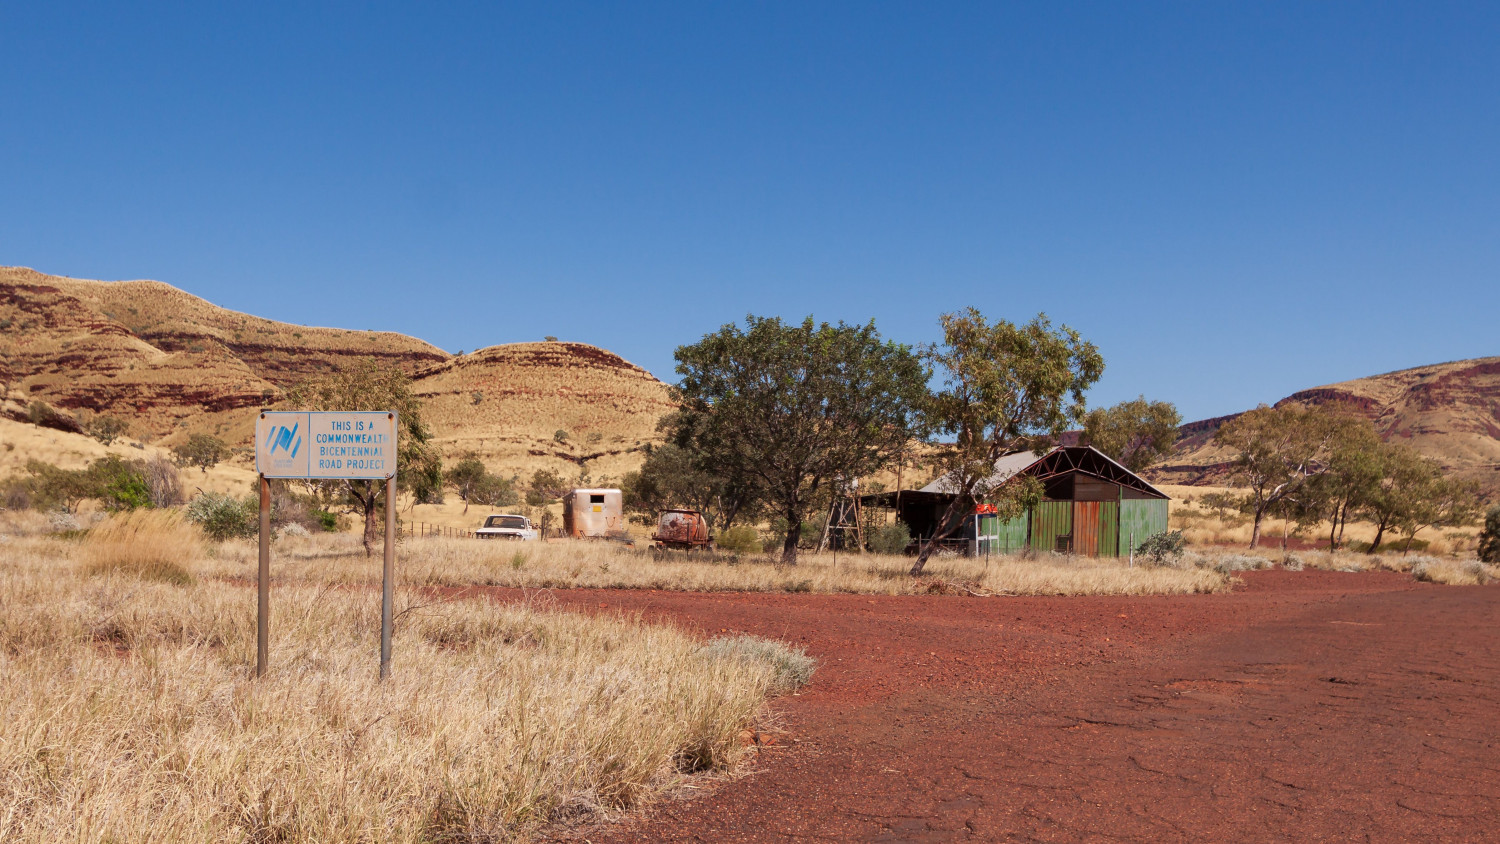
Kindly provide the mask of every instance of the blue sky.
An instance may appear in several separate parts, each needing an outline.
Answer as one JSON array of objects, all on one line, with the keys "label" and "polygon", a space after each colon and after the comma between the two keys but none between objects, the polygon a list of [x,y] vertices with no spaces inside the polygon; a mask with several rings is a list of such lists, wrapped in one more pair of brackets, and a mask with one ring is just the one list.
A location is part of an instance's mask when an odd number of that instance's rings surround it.
[{"label": "blue sky", "polygon": [[1233,412],[1308,386],[1434,362],[1500,353],[1500,5],[1475,3],[892,4],[860,3],[713,4],[5,4],[0,11],[0,263],[84,278],[163,280],[224,306],[290,322],[407,332],[452,351],[554,335],[607,347],[673,381],[672,349],[749,313],[865,322],[906,343],[936,340],[938,314],[974,304],[991,317],[1024,320],[1042,310],[1099,344],[1108,364],[1093,404],[1145,395],[1176,402],[1188,419]]}]

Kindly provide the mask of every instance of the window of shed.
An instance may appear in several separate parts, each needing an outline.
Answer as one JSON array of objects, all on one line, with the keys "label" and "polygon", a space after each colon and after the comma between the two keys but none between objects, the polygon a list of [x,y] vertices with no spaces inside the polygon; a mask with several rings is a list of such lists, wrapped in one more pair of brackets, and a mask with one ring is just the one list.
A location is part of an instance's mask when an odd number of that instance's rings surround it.
[{"label": "window of shed", "polygon": [[604,503],[605,496],[602,494],[590,494],[590,504],[600,504]]}]

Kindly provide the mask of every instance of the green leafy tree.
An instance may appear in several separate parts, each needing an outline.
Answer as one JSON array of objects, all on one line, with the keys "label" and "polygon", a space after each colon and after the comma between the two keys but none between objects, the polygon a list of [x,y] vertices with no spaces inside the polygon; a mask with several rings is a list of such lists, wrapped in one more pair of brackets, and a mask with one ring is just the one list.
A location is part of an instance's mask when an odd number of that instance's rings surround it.
[{"label": "green leafy tree", "polygon": [[87,434],[107,447],[125,434],[128,429],[128,424],[119,418],[108,415],[95,415],[84,424],[84,429]]},{"label": "green leafy tree", "polygon": [[463,514],[467,514],[474,490],[480,486],[489,475],[487,468],[473,453],[468,453],[446,471],[446,481],[457,493],[465,503]]},{"label": "green leafy tree", "polygon": [[86,471],[91,497],[100,500],[106,508],[112,510],[130,510],[152,506],[152,497],[144,469],[144,461],[127,461],[113,454],[92,462]]},{"label": "green leafy tree", "polygon": [[218,438],[208,434],[196,433],[189,436],[188,441],[171,449],[181,465],[200,468],[203,473],[228,457],[230,453],[228,446]]},{"label": "green leafy tree", "polygon": [[1436,464],[1431,464],[1431,471],[1423,475],[1419,486],[1408,491],[1412,498],[1396,525],[1397,534],[1405,538],[1403,553],[1408,553],[1417,534],[1428,528],[1441,527],[1458,527],[1471,523],[1479,511],[1478,489],[1473,483],[1445,476]]},{"label": "green leafy tree", "polygon": [[492,474],[488,474],[472,489],[471,494],[473,502],[480,505],[492,507],[506,507],[518,503],[519,497],[514,484],[510,479]]},{"label": "green leafy tree", "polygon": [[[344,370],[296,385],[287,391],[284,405],[290,409],[320,411],[393,411],[397,413],[397,479],[399,487],[419,502],[440,497],[443,476],[441,460],[425,422],[421,403],[412,392],[409,377],[399,369],[382,366],[367,358]],[[314,487],[342,499],[343,504],[362,516],[364,522],[363,541],[367,556],[372,554],[379,535],[379,515],[384,501],[385,483],[378,480],[339,480],[309,482]]]},{"label": "green leafy tree", "polygon": [[1139,472],[1156,462],[1173,448],[1182,418],[1172,402],[1148,401],[1142,396],[1134,400],[1122,402],[1111,407],[1095,409],[1085,413],[1082,443],[1091,445],[1133,472]]},{"label": "green leafy tree", "polygon": [[527,486],[526,503],[533,507],[542,506],[560,499],[572,487],[557,471],[549,470],[535,470]]},{"label": "green leafy tree", "polygon": [[[731,463],[726,465],[715,464],[714,455],[695,452],[696,440],[684,436],[685,445],[679,445],[673,440],[650,449],[640,471],[628,472],[620,482],[625,506],[629,511],[654,517],[664,510],[677,508],[694,509],[702,512],[710,525],[722,530],[731,527],[739,517],[754,515],[761,496],[760,485],[750,476]],[[679,435],[675,427],[677,413],[666,418],[663,427],[674,440]]]},{"label": "green leafy tree", "polygon": [[802,524],[836,479],[857,477],[878,469],[913,434],[914,412],[925,394],[926,372],[918,355],[908,346],[881,339],[873,323],[862,325],[817,323],[810,317],[795,325],[778,319],[748,316],[744,327],[732,324],[676,350],[684,445],[713,459],[708,462],[741,468],[759,481],[768,502],[785,522],[781,563],[795,565]]},{"label": "green leafy tree", "polygon": [[1480,560],[1490,563],[1500,563],[1500,505],[1496,505],[1488,510],[1485,517],[1484,525],[1479,536],[1478,549],[1478,556]]},{"label": "green leafy tree", "polygon": [[1331,408],[1290,404],[1274,408],[1263,405],[1222,425],[1214,437],[1217,444],[1234,452],[1233,478],[1248,489],[1244,501],[1244,509],[1251,513],[1253,520],[1251,549],[1258,544],[1263,519],[1271,512],[1285,512],[1303,496],[1310,481],[1327,471],[1331,453],[1343,430],[1354,423],[1346,415]]},{"label": "green leafy tree", "polygon": [[1388,462],[1389,449],[1379,437],[1371,423],[1362,419],[1351,410],[1343,410],[1333,407],[1330,412],[1343,413],[1345,421],[1335,426],[1324,470],[1310,478],[1299,494],[1291,512],[1301,526],[1310,526],[1326,521],[1329,525],[1329,550],[1336,550],[1343,545],[1343,535],[1349,519],[1357,514],[1377,492]]},{"label": "green leafy tree", "polygon": [[[930,435],[939,438],[939,451],[934,462],[949,488],[957,494],[941,515],[934,541],[954,534],[978,502],[993,503],[1002,521],[1015,517],[1041,498],[1040,486],[1027,476],[1005,483],[994,477],[995,462],[1008,453],[1026,449],[1041,450],[1055,441],[1056,436],[1083,418],[1085,410],[1084,392],[1102,376],[1105,362],[1095,346],[1066,325],[1055,328],[1043,313],[1022,326],[1001,320],[991,324],[977,309],[942,315],[943,342],[924,351],[942,379],[942,387],[928,398],[923,420]],[[936,542],[925,543],[910,572],[920,576]]]},{"label": "green leafy tree", "polygon": [[1367,552],[1373,555],[1380,550],[1386,533],[1400,529],[1403,524],[1410,524],[1427,516],[1421,510],[1427,506],[1427,498],[1441,491],[1437,488],[1442,480],[1440,467],[1407,445],[1385,444],[1380,455],[1380,478],[1375,487],[1363,501],[1360,510],[1362,516],[1376,526],[1376,534]]},{"label": "green leafy tree", "polygon": [[491,474],[474,453],[469,453],[447,471],[447,481],[465,502],[465,515],[471,503],[489,506],[505,506],[516,503],[518,499],[514,486],[510,480]]},{"label": "green leafy tree", "polygon": [[25,465],[26,476],[22,484],[33,507],[44,510],[59,509],[68,513],[75,513],[83,501],[93,497],[97,490],[96,479],[88,474],[87,470],[69,470],[31,458]]},{"label": "green leafy tree", "polygon": [[1228,492],[1205,493],[1198,498],[1202,506],[1213,511],[1218,518],[1224,519],[1231,513],[1238,513],[1242,502],[1241,496]]}]

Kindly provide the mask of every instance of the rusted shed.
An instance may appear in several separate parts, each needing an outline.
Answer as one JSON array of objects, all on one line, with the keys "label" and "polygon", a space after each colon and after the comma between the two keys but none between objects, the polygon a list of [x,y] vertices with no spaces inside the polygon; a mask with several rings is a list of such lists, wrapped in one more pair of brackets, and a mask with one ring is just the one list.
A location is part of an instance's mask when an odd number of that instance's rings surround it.
[{"label": "rusted shed", "polygon": [[[1170,497],[1092,446],[1057,447],[1046,453],[1018,452],[1001,458],[988,486],[1002,485],[1021,475],[1033,477],[1042,483],[1045,499],[1028,513],[1001,525],[996,517],[975,512],[961,531],[943,544],[975,554],[990,552],[1007,553],[1025,545],[1037,551],[1070,553],[1093,557],[1126,556],[1150,535],[1166,530]],[[939,519],[958,492],[945,477],[919,490],[880,493],[861,499],[868,506],[892,508],[907,525],[916,544],[930,540],[939,530]]]}]

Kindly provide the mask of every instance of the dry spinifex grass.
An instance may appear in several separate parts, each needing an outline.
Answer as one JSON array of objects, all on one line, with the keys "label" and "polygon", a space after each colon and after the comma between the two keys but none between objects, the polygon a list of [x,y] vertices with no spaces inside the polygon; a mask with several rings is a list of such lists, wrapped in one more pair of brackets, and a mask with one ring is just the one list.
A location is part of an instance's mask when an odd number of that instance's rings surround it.
[{"label": "dry spinifex grass", "polygon": [[0,841],[513,841],[560,817],[637,807],[686,773],[724,768],[740,753],[736,734],[755,720],[767,697],[807,671],[807,658],[777,645],[754,648],[700,643],[678,629],[470,600],[420,606],[400,601],[393,679],[377,683],[378,597],[370,591],[278,583],[274,594],[270,676],[249,678],[254,642],[253,590],[200,577],[195,585],[174,585],[109,570],[91,577],[69,558],[76,547],[54,539],[10,538],[0,561]]},{"label": "dry spinifex grass", "polygon": [[[466,539],[415,538],[403,541],[397,566],[403,583],[425,586],[496,586],[538,588],[640,588],[694,591],[723,591],[911,594],[968,589],[980,594],[1049,595],[1185,594],[1226,591],[1231,583],[1226,575],[1209,569],[1130,567],[1126,561],[1043,555],[1029,559],[999,555],[989,558],[940,557],[931,560],[922,579],[908,576],[909,557],[873,554],[802,554],[796,567],[783,567],[769,557],[691,556],[678,552],[656,561],[646,551],[603,542],[512,543]],[[365,560],[352,537],[317,535],[278,542],[274,565],[277,576],[317,582],[372,583],[380,579],[379,559]],[[233,543],[221,547],[212,571],[219,576],[245,576],[254,569],[255,549],[251,543]]]},{"label": "dry spinifex grass", "polygon": [[143,508],[110,516],[89,530],[78,553],[85,573],[94,575],[119,573],[182,585],[192,583],[195,579],[188,567],[204,555],[203,535],[197,527],[184,519],[182,511],[177,509],[147,509]]}]

